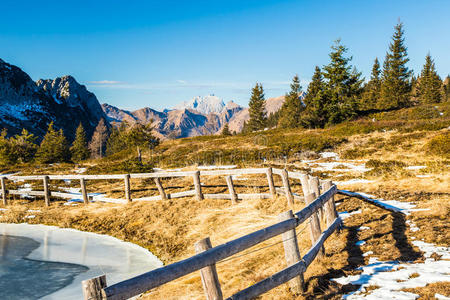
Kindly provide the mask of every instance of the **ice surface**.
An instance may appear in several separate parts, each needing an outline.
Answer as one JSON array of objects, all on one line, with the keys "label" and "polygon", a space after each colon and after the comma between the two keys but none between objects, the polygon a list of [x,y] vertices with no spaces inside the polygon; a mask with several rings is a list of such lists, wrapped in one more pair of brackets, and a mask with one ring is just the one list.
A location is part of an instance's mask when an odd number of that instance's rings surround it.
[{"label": "ice surface", "polygon": [[[45,297],[44,299],[82,299],[81,281],[101,275],[106,273],[107,284],[110,285],[162,266],[162,262],[147,250],[131,243],[121,241],[113,237],[69,229],[63,229],[51,226],[23,224],[10,224],[0,223],[0,234],[5,235],[22,237],[31,239],[39,243],[39,247],[26,256],[27,259],[46,262],[57,262],[87,267],[89,269],[76,275],[67,286]],[[24,273],[24,276],[30,274]]]}]

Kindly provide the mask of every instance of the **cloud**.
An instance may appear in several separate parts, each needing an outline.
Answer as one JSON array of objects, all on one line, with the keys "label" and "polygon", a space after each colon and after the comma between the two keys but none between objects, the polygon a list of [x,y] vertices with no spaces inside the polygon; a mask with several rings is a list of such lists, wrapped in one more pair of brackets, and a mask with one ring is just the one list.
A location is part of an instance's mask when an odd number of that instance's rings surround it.
[{"label": "cloud", "polygon": [[90,81],[89,84],[100,85],[114,85],[121,84],[123,83],[119,81],[105,80],[101,80],[99,81]]}]

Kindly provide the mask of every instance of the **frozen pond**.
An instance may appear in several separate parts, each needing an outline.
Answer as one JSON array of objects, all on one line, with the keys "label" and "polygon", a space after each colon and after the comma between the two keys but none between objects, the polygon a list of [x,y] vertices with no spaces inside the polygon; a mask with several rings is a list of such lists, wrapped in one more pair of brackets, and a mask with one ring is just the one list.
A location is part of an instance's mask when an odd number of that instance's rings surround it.
[{"label": "frozen pond", "polygon": [[106,274],[107,284],[112,284],[162,266],[162,264],[155,256],[145,249],[131,243],[124,242],[113,237],[69,229],[63,229],[51,226],[22,224],[8,224],[0,223],[0,299],[82,299],[81,281],[104,274]]}]

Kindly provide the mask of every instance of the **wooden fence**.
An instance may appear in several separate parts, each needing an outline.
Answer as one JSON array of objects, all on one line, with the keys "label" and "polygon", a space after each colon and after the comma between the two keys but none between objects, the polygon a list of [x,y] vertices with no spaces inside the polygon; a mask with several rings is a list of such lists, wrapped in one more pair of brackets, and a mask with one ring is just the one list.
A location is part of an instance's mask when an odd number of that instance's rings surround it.
[{"label": "wooden fence", "polygon": [[[224,299],[215,265],[219,262],[276,236],[281,235],[284,248],[287,267],[275,274],[251,286],[232,295],[227,299],[251,299],[268,291],[288,281],[293,293],[301,293],[304,288],[303,274],[316,257],[324,256],[324,242],[330,235],[340,227],[342,222],[336,211],[334,197],[338,188],[329,181],[325,181],[320,188],[318,178],[312,177],[305,174],[298,174],[297,178],[301,180],[306,207],[300,211],[294,213],[290,210],[279,215],[279,222],[275,224],[215,247],[211,245],[209,238],[203,239],[194,245],[197,254],[184,260],[168,265],[112,285],[107,287],[105,275],[84,281],[82,285],[85,299],[128,299],[171,281],[196,271],[200,271],[206,299]],[[305,255],[301,258],[297,240],[296,227],[308,220],[310,224],[310,235],[312,246]],[[290,194],[287,172],[269,169],[256,169],[262,173],[281,173],[286,194]],[[321,229],[320,217],[324,219],[327,227],[323,232]],[[224,175],[229,175],[229,171],[220,171]],[[216,174],[208,170],[208,175]],[[289,202],[294,201],[293,196],[291,200],[287,197]],[[275,190],[272,179],[272,190]],[[268,177],[270,187],[271,176]]]},{"label": "wooden fence", "polygon": [[[295,199],[300,200],[304,198],[291,191],[289,179],[301,179],[303,174],[296,172],[289,172],[285,169],[265,168],[253,168],[251,169],[238,169],[166,172],[144,173],[105,175],[40,175],[20,176],[14,175],[1,177],[1,193],[4,206],[8,201],[8,195],[20,195],[39,196],[44,197],[46,206],[50,205],[52,197],[70,199],[76,199],[82,197],[84,203],[88,204],[91,200],[87,192],[86,185],[86,180],[124,180],[124,185],[125,199],[102,198],[97,201],[124,203],[135,201],[151,201],[194,196],[200,200],[205,198],[214,199],[229,199],[235,204],[237,199],[262,198],[273,198],[278,194],[285,195],[291,205]],[[253,175],[255,174],[266,174],[269,189],[269,193],[243,194],[236,193],[232,175]],[[144,179],[146,178],[153,178],[158,191],[160,195],[138,198],[133,198],[130,179]],[[203,193],[202,189],[201,178],[205,176],[225,176],[228,189],[228,194],[211,194]],[[166,193],[161,181],[162,178],[173,178],[176,177],[191,177],[193,181],[194,189],[170,194]],[[52,191],[49,184],[51,180],[80,180],[80,194]],[[21,190],[7,189],[7,180],[18,181],[41,181],[43,186],[43,191],[25,191]],[[281,176],[283,187],[276,187],[274,183],[273,175]]]}]

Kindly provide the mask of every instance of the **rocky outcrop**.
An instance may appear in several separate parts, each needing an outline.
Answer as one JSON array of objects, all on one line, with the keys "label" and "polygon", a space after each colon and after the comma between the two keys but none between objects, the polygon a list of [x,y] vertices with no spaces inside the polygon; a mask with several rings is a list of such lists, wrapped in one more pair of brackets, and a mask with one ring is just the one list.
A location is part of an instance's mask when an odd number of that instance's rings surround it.
[{"label": "rocky outcrop", "polygon": [[9,64],[0,59],[0,128],[6,128],[9,136],[18,133],[24,128],[42,138],[50,122],[54,122],[55,127],[63,130],[70,141],[74,136],[76,128],[81,121],[88,135],[92,134],[99,120],[106,117],[95,95],[87,90],[85,86],[79,84],[72,76],[66,76],[52,80],[39,80],[35,82],[24,72],[19,68]]}]

